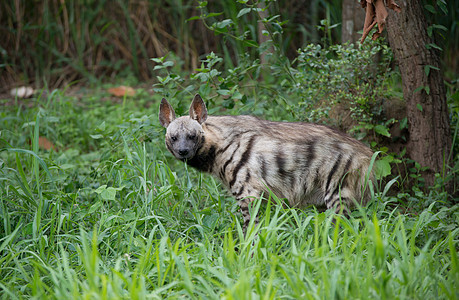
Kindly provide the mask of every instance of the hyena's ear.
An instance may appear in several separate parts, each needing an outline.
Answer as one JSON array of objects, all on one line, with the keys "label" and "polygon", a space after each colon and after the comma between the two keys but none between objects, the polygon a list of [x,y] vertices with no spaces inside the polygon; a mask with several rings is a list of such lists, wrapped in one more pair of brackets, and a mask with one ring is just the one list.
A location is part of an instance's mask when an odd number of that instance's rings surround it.
[{"label": "hyena's ear", "polygon": [[199,94],[196,94],[191,104],[189,112],[191,118],[197,121],[201,124],[207,119],[207,110],[204,102]]},{"label": "hyena's ear", "polygon": [[167,128],[171,122],[175,119],[175,112],[171,105],[169,104],[165,98],[163,98],[160,105],[159,119],[161,126]]}]

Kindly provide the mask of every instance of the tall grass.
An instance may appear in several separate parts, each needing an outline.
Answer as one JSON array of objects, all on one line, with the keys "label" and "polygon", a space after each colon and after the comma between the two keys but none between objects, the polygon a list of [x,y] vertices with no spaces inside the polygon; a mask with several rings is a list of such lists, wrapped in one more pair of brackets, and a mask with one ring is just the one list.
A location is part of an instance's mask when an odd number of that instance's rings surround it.
[{"label": "tall grass", "polygon": [[0,8],[2,23],[1,33],[3,37],[0,44],[4,60],[2,80],[8,83],[35,81],[41,86],[45,83],[50,87],[61,86],[80,79],[94,83],[99,77],[110,78],[133,75],[145,81],[151,77],[150,57],[164,56],[170,50],[180,53],[182,48],[191,50],[192,55],[182,55],[188,59],[197,57],[196,45],[191,48],[188,40],[204,41],[208,35],[197,29],[198,23],[185,24],[183,14],[193,11],[192,3],[178,3],[174,0],[164,2],[150,1],[137,1],[133,2],[105,1],[46,1],[42,2],[12,1],[2,2]]},{"label": "tall grass", "polygon": [[[457,253],[459,230],[457,224],[458,207],[434,192],[429,194],[419,193],[412,199],[417,213],[406,213],[396,197],[376,193],[372,204],[364,210],[354,212],[348,219],[338,217],[334,226],[331,212],[320,213],[312,209],[300,210],[283,208],[274,196],[268,204],[257,200],[253,209],[259,212],[260,222],[256,227],[252,224],[247,235],[243,235],[236,203],[212,177],[197,172],[172,159],[165,151],[155,110],[146,110],[142,99],[133,99],[121,107],[94,100],[102,95],[87,96],[87,100],[75,100],[56,91],[53,100],[37,100],[41,107],[19,111],[11,107],[0,113],[2,128],[0,160],[0,254],[0,297],[4,299],[29,298],[73,299],[222,298],[233,299],[274,298],[315,299],[383,298],[422,299],[456,299],[459,280]],[[37,137],[42,135],[58,138],[62,145],[57,153],[40,150]],[[101,126],[102,120],[96,115],[104,115],[105,125]],[[81,136],[82,140],[74,141],[74,136]]]}]

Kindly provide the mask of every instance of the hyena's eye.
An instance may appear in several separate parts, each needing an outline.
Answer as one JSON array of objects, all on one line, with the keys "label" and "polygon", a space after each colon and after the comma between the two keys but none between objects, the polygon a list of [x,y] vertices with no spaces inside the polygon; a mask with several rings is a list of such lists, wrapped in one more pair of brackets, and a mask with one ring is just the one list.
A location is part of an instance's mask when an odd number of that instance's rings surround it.
[{"label": "hyena's eye", "polygon": [[188,139],[193,140],[196,138],[196,135],[188,135]]},{"label": "hyena's eye", "polygon": [[177,141],[177,137],[175,136],[171,136],[171,140],[173,141]]}]

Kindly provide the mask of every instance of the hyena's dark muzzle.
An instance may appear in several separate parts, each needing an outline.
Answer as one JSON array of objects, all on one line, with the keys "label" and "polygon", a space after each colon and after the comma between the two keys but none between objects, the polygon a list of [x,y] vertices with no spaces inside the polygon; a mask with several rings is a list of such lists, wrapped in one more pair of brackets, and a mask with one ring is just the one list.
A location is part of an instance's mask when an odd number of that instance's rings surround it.
[{"label": "hyena's dark muzzle", "polygon": [[188,155],[189,151],[188,149],[182,149],[178,150],[179,155],[182,157],[186,157]]},{"label": "hyena's dark muzzle", "polygon": [[181,160],[185,160],[193,158],[195,154],[196,150],[196,142],[186,137],[179,137],[181,138],[176,138],[176,140],[175,141],[171,140],[172,147],[173,153],[176,158]]}]

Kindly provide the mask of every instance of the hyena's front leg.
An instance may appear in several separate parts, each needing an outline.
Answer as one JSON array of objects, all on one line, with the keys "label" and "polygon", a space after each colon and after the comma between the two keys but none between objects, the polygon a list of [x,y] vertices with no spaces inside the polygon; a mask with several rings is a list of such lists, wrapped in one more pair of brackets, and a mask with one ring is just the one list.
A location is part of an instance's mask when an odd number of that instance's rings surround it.
[{"label": "hyena's front leg", "polygon": [[255,215],[250,216],[250,206],[254,199],[253,197],[245,197],[247,198],[238,199],[238,204],[243,217],[243,230],[244,234],[246,233],[251,219],[254,218],[254,225],[258,225],[258,217]]},{"label": "hyena's front leg", "polygon": [[239,207],[243,217],[243,231],[245,235],[251,219],[254,218],[254,225],[258,225],[258,216],[250,214],[250,207],[254,200],[260,197],[262,193],[261,188],[257,186],[258,184],[252,180],[250,175],[246,175],[245,177],[236,181],[231,188],[231,192],[238,202]]}]

